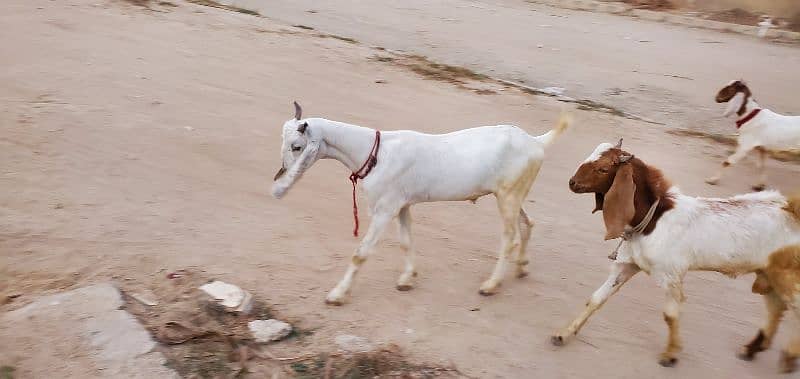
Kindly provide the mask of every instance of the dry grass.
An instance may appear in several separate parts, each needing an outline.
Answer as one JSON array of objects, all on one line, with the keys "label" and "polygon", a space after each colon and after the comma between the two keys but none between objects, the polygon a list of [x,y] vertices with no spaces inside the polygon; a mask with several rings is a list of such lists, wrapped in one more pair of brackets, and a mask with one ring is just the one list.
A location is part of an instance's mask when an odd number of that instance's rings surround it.
[{"label": "dry grass", "polygon": [[[737,144],[737,139],[732,136],[720,134],[703,132],[694,130],[684,129],[667,130],[667,133],[679,136],[686,136],[707,139],[728,146],[735,147]],[[769,151],[770,157],[776,160],[784,162],[800,162],[800,151]]]},{"label": "dry grass", "polygon": [[406,360],[398,347],[394,345],[372,352],[346,355],[332,354],[321,354],[289,365],[298,379],[326,378],[345,378],[349,379],[364,378],[458,378],[465,377],[455,369],[424,365],[411,364]]},{"label": "dry grass", "polygon": [[252,10],[231,5],[225,5],[212,0],[185,0],[188,2],[200,5],[222,9],[255,16],[261,16],[259,12]]}]

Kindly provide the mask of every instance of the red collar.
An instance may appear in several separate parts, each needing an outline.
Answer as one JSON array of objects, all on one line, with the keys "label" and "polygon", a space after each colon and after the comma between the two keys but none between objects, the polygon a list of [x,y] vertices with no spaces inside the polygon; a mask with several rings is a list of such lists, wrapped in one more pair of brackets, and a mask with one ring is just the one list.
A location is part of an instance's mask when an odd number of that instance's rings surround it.
[{"label": "red collar", "polygon": [[758,108],[752,111],[743,118],[739,120],[736,121],[737,129],[738,129],[758,115],[761,111],[761,110],[762,109]]},{"label": "red collar", "polygon": [[359,179],[364,179],[371,171],[377,163],[377,157],[380,146],[380,131],[376,130],[373,146],[368,157],[360,169],[352,173],[349,178],[353,186],[352,198],[353,200],[353,212],[355,225],[353,233],[356,238],[358,235],[359,224],[358,213],[358,209],[356,199],[356,184]]}]

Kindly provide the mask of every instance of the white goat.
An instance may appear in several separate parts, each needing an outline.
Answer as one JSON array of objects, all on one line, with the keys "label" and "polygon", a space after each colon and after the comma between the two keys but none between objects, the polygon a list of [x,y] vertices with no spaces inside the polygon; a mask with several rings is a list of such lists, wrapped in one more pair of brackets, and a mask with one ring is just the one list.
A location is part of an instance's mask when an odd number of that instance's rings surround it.
[{"label": "white goat", "polygon": [[743,81],[734,80],[720,90],[716,96],[716,102],[721,103],[729,103],[723,115],[727,117],[735,113],[738,117],[736,125],[739,130],[738,145],[736,151],[722,163],[722,167],[715,176],[708,178],[706,182],[713,185],[718,183],[722,176],[724,168],[728,167],[736,163],[744,157],[752,150],[758,151],[759,155],[757,165],[759,172],[759,182],[751,188],[758,191],[763,190],[766,186],[766,180],[765,163],[768,150],[782,151],[800,149],[800,116],[785,116],[761,107],[752,97],[751,91]]},{"label": "white goat", "polygon": [[[770,254],[781,247],[800,242],[800,197],[789,199],[774,191],[747,194],[725,199],[691,197],[684,195],[664,178],[661,172],[622,150],[620,141],[619,145],[601,144],[579,168],[570,181],[570,189],[577,193],[595,193],[596,210],[602,210],[607,233],[606,239],[623,238],[624,243],[618,249],[607,280],[592,295],[584,311],[567,327],[554,335],[551,341],[556,345],[562,345],[567,338],[577,333],[590,316],[639,271],[646,271],[667,294],[667,301],[663,316],[669,328],[669,338],[666,350],[661,354],[660,363],[665,366],[673,366],[677,361],[677,354],[681,349],[678,324],[680,306],[684,299],[682,285],[685,274],[692,270],[715,271],[731,276],[763,270],[767,265]],[[758,341],[758,348],[769,346],[775,328],[771,326],[774,321],[772,317],[763,330],[765,337]],[[771,317],[774,311],[773,296],[765,296]]]},{"label": "white goat", "polygon": [[363,186],[370,204],[372,221],[343,278],[328,294],[325,302],[340,306],[350,289],[354,277],[390,221],[397,216],[399,223],[400,245],[406,256],[405,268],[397,283],[397,290],[406,291],[412,289],[412,279],[415,275],[414,254],[410,232],[410,206],[421,202],[473,200],[488,194],[495,194],[504,227],[498,261],[492,275],[480,288],[480,293],[487,296],[495,293],[503,277],[507,258],[513,249],[519,248],[515,259],[518,277],[527,276],[525,251],[533,224],[521,207],[543,163],[545,150],[568,126],[568,118],[563,114],[555,129],[535,138],[516,126],[504,125],[480,127],[439,135],[432,135],[406,130],[377,133],[374,129],[318,118],[302,119],[301,107],[295,103],[296,117],[283,125],[282,166],[275,178],[272,191],[274,197],[281,198],[312,164],[319,159],[337,159],[359,178],[364,177]]}]

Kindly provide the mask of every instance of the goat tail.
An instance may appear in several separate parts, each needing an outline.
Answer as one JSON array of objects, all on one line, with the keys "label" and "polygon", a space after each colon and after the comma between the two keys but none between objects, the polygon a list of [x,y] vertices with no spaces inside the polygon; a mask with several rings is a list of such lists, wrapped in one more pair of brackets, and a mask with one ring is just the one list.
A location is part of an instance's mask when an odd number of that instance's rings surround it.
[{"label": "goat tail", "polygon": [[800,192],[799,192],[787,197],[787,205],[783,208],[787,211],[793,214],[798,221],[800,221]]},{"label": "goat tail", "polygon": [[569,126],[572,122],[572,116],[565,110],[563,110],[556,125],[553,129],[546,133],[535,138],[537,138],[546,148],[553,144],[557,137],[561,135]]}]

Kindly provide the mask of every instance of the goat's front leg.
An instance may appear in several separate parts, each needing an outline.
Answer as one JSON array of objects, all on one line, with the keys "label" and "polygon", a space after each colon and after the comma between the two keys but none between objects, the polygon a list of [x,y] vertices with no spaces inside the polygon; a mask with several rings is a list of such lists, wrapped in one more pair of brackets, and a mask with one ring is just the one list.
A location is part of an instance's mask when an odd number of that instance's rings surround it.
[{"label": "goat's front leg", "polygon": [[334,289],[331,290],[326,298],[326,303],[330,305],[342,305],[345,297],[351,288],[352,282],[360,267],[366,260],[369,254],[378,241],[389,222],[395,217],[396,212],[388,212],[384,210],[373,212],[373,217],[367,232],[360,245],[352,257],[348,268],[344,276]]},{"label": "goat's front leg", "polygon": [[534,223],[528,216],[525,211],[521,207],[519,217],[519,222],[520,244],[516,260],[516,276],[519,278],[523,278],[528,276],[529,272],[527,268],[529,261],[527,250],[527,246],[529,241]]},{"label": "goat's front leg", "polygon": [[767,178],[765,169],[767,157],[767,152],[765,148],[759,146],[754,149],[758,152],[757,167],[758,172],[759,170],[759,179],[758,183],[752,186],[752,189],[756,191],[763,191],[766,187]]},{"label": "goat's front leg", "polygon": [[413,279],[416,275],[415,266],[415,252],[411,235],[411,223],[410,206],[406,206],[401,209],[398,215],[399,238],[400,246],[405,254],[405,264],[403,273],[399,277],[396,288],[400,291],[410,291],[413,287]]},{"label": "goat's front leg", "polygon": [[716,185],[722,178],[724,169],[725,169],[736,163],[747,155],[755,146],[750,144],[744,145],[740,143],[737,147],[737,150],[724,161],[723,162],[717,174],[705,180],[707,184]]},{"label": "goat's front leg", "polygon": [[592,295],[586,305],[584,311],[565,328],[551,337],[551,342],[557,346],[561,346],[566,343],[571,336],[576,335],[591,315],[595,312],[632,277],[641,270],[636,264],[624,263],[615,263],[612,264],[608,278]]},{"label": "goat's front leg", "polygon": [[[758,334],[746,345],[742,347],[738,355],[739,358],[748,361],[753,360],[757,353],[767,350],[770,346],[779,324],[784,313],[787,308],[786,305],[777,293],[772,288],[768,288],[763,295],[768,313],[765,325],[759,329]],[[762,273],[758,273],[757,282],[766,280]],[[754,290],[756,286],[754,283]]]},{"label": "goat's front leg", "polygon": [[673,283],[668,285],[667,294],[667,299],[664,311],[664,319],[669,328],[668,341],[666,349],[661,355],[658,363],[665,367],[673,367],[678,361],[677,355],[682,349],[682,344],[679,332],[679,324],[680,308],[684,298],[681,283]]}]

